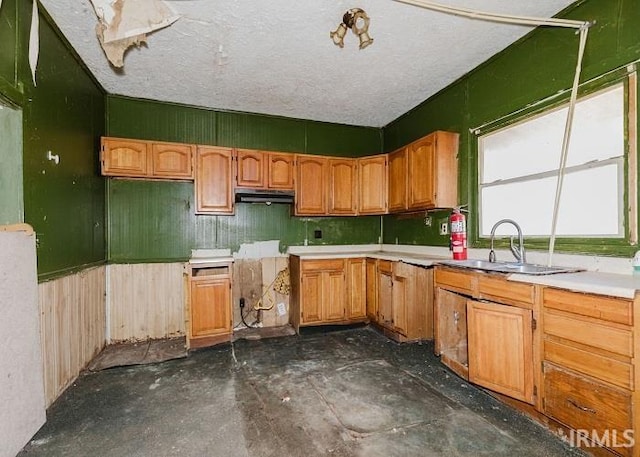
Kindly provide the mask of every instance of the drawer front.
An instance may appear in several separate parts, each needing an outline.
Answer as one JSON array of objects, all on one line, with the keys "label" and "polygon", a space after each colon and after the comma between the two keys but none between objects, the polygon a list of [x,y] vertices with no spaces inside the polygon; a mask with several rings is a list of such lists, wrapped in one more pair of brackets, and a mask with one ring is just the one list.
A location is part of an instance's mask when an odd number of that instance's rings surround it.
[{"label": "drawer front", "polygon": [[604,350],[629,357],[633,357],[633,345],[632,332],[628,330],[613,327],[581,319],[577,317],[553,313],[545,310],[544,315],[544,333]]},{"label": "drawer front", "polygon": [[605,430],[613,431],[617,429],[617,436],[622,439],[624,431],[632,428],[631,413],[631,395],[622,391],[605,386],[589,378],[576,375],[558,368],[550,364],[545,363],[544,381],[545,389],[544,409],[546,414],[574,429],[590,430],[597,430],[600,437]]},{"label": "drawer front", "polygon": [[530,304],[534,303],[534,293],[535,289],[533,285],[520,283],[515,282],[500,278],[496,278],[486,275],[481,275],[478,279],[478,288],[481,296],[488,295],[492,297],[497,297],[509,300]]},{"label": "drawer front", "polygon": [[633,309],[631,301],[621,299],[566,291],[549,288],[545,288],[543,292],[543,298],[545,307],[564,311],[600,319],[627,325],[633,325]]},{"label": "drawer front", "polygon": [[620,361],[611,359],[598,354],[569,346],[555,341],[544,340],[544,360],[551,361],[558,365],[566,367],[575,371],[583,373],[598,379],[626,389],[632,390],[634,386],[632,364]]},{"label": "drawer front", "polygon": [[435,275],[435,281],[437,286],[450,286],[458,289],[462,289],[470,292],[472,288],[473,275],[449,269],[440,268],[436,268]]},{"label": "drawer front", "polygon": [[344,259],[320,259],[316,260],[302,260],[302,271],[312,271],[314,270],[319,271],[344,270],[345,266]]}]

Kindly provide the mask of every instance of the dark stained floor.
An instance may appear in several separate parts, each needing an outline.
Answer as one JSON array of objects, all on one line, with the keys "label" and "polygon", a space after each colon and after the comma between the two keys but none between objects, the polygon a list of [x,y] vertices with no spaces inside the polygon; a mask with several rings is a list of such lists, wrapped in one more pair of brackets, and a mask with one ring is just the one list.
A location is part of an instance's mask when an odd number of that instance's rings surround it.
[{"label": "dark stained floor", "polygon": [[395,344],[368,327],[331,332],[315,331],[298,336],[253,341],[241,340],[229,345],[194,352],[187,358],[150,365],[116,368],[81,376],[48,411],[48,422],[18,456],[103,456],[107,457],[164,456],[200,457],[271,456],[361,456],[365,457],[422,456],[510,456],[527,457],[580,455],[544,429],[458,378],[445,368],[433,354],[431,344]]}]

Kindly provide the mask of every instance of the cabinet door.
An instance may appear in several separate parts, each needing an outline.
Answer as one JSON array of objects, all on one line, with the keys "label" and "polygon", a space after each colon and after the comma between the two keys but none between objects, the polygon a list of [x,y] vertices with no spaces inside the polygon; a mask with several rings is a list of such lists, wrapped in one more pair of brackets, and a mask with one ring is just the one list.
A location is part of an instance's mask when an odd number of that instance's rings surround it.
[{"label": "cabinet door", "polygon": [[347,280],[348,284],[347,291],[348,304],[347,313],[347,317],[351,319],[365,318],[366,314],[366,298],[367,294],[366,285],[366,263],[364,258],[347,259]]},{"label": "cabinet door", "polygon": [[167,178],[188,179],[193,178],[192,158],[193,156],[193,146],[184,144],[152,143],[152,176],[162,178]]},{"label": "cabinet door", "polygon": [[231,332],[231,305],[230,282],[229,278],[217,278],[204,277],[200,278],[192,278],[190,290],[191,292],[190,300],[191,314],[191,338],[219,335]]},{"label": "cabinet door", "polygon": [[434,180],[435,176],[435,135],[430,135],[408,146],[408,209],[425,209],[435,206],[435,184]]},{"label": "cabinet door", "polygon": [[408,293],[410,279],[407,277],[394,274],[393,278],[392,295],[392,304],[393,328],[406,336],[407,334],[407,309],[408,305],[407,300],[407,291]]},{"label": "cabinet door", "polygon": [[377,263],[377,259],[366,259],[366,307],[367,317],[376,323],[378,320],[378,286]]},{"label": "cabinet door", "polygon": [[345,273],[344,269],[339,271],[329,271],[323,273],[323,282],[324,288],[322,300],[323,314],[324,321],[340,321],[345,319],[346,315],[346,282]]},{"label": "cabinet door", "polygon": [[392,284],[393,280],[391,271],[382,270],[379,267],[378,272],[378,315],[379,319],[378,321],[382,326],[392,327],[393,323],[392,305],[393,299]]},{"label": "cabinet door", "polygon": [[296,215],[327,215],[327,200],[326,196],[327,188],[327,172],[328,165],[326,157],[318,157],[297,155],[296,158],[297,177],[296,182]]},{"label": "cabinet door", "polygon": [[238,187],[259,188],[265,188],[265,154],[260,151],[239,149],[236,154],[237,160],[237,179],[236,184]]},{"label": "cabinet door", "polygon": [[435,354],[441,356],[441,361],[464,379],[468,379],[467,321],[466,310],[467,297],[443,289],[437,288],[435,305],[437,318],[435,323],[437,328],[435,342]]},{"label": "cabinet door", "polygon": [[329,214],[346,215],[355,215],[357,212],[357,162],[353,159],[329,159]]},{"label": "cabinet door", "polygon": [[150,173],[150,167],[148,153],[148,143],[144,141],[125,140],[114,138],[102,138],[101,156],[102,174],[110,176],[137,177],[147,177]]},{"label": "cabinet door", "polygon": [[389,188],[388,197],[388,206],[389,212],[400,211],[407,209],[407,183],[408,179],[407,172],[407,149],[404,148],[390,154],[388,160],[388,184]]},{"label": "cabinet door", "polygon": [[232,149],[228,148],[214,147],[198,147],[197,154],[195,180],[196,204],[196,213],[203,214],[233,214],[233,203],[232,166]]},{"label": "cabinet door", "polygon": [[294,158],[293,154],[269,153],[268,160],[268,188],[272,189],[287,190],[294,190]]},{"label": "cabinet door", "polygon": [[358,208],[359,214],[384,214],[387,210],[387,196],[388,192],[387,179],[387,154],[358,159]]},{"label": "cabinet door", "polygon": [[323,272],[317,271],[303,273],[301,277],[301,319],[302,323],[309,323],[320,322],[322,319],[322,302],[323,298],[322,273]]},{"label": "cabinet door", "polygon": [[470,300],[467,303],[469,365],[469,380],[490,389],[528,403],[533,404],[533,359],[532,332],[532,310],[510,306]]}]

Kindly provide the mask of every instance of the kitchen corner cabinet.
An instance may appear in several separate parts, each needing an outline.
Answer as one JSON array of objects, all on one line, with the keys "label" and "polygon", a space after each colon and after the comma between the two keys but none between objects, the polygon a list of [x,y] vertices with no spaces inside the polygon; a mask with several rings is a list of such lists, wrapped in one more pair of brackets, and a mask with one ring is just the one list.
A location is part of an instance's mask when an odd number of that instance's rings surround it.
[{"label": "kitchen corner cabinet", "polygon": [[403,148],[389,154],[388,159],[388,212],[399,212],[404,211],[408,208],[407,199],[408,192],[407,153],[407,148]]},{"label": "kitchen corner cabinet", "polygon": [[328,161],[326,157],[318,156],[296,155],[296,172],[295,215],[326,215],[328,211],[327,201]]},{"label": "kitchen corner cabinet", "polygon": [[193,158],[194,146],[187,144],[145,141],[103,137],[101,143],[101,158],[102,174],[107,176],[154,179],[176,179],[189,180],[193,179]]},{"label": "kitchen corner cabinet", "polygon": [[355,159],[333,159],[328,159],[329,181],[329,204],[328,213],[332,215],[356,215],[358,211],[358,207],[357,196],[358,196],[357,163]]},{"label": "kitchen corner cabinet", "polygon": [[407,264],[403,262],[392,262],[378,259],[376,278],[377,294],[377,318],[375,322],[388,337],[400,342],[414,341],[433,338],[433,329],[432,270]]},{"label": "kitchen corner cabinet", "polygon": [[[364,298],[365,289],[364,266],[363,259],[302,259],[298,256],[290,256],[291,284],[292,288],[290,320],[294,328],[299,332],[299,327],[329,324],[342,324],[366,321]],[[348,296],[353,292],[353,300]]]},{"label": "kitchen corner cabinet", "polygon": [[231,270],[230,265],[217,267],[192,269],[189,278],[188,323],[188,333],[189,347],[195,348],[208,346],[230,340],[232,332]]},{"label": "kitchen corner cabinet", "polygon": [[388,156],[385,154],[358,159],[358,213],[364,215],[385,214],[387,211],[388,183]]},{"label": "kitchen corner cabinet", "polygon": [[378,259],[368,258],[366,260],[366,316],[373,322],[379,321],[378,312],[378,290],[379,290],[377,274],[378,268]]},{"label": "kitchen corner cabinet", "polygon": [[197,150],[196,157],[196,169],[195,186],[196,214],[233,214],[234,209],[233,198],[233,148],[199,146]]}]

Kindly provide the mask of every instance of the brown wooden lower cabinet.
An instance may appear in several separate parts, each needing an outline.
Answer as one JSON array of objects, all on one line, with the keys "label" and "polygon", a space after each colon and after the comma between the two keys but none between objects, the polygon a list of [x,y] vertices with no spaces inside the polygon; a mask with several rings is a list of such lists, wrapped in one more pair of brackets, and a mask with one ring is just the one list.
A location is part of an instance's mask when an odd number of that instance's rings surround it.
[{"label": "brown wooden lower cabinet", "polygon": [[303,326],[352,323],[366,321],[366,305],[365,300],[366,294],[365,259],[302,259],[298,256],[290,256],[291,288],[290,311],[290,320],[297,332]]},{"label": "brown wooden lower cabinet", "polygon": [[189,295],[187,316],[188,324],[187,329],[189,347],[195,348],[208,346],[230,340],[232,332],[231,270],[230,266],[221,266],[206,268],[192,268],[188,279],[189,285]]},{"label": "brown wooden lower cabinet", "polygon": [[635,446],[636,431],[640,429],[640,393],[636,387],[640,374],[635,358],[640,352],[640,340],[633,324],[635,311],[640,308],[640,297],[629,299],[590,294],[508,281],[504,275],[469,271],[439,266],[435,270],[435,351],[454,372],[494,392],[496,396],[560,433],[573,445],[596,455],[616,455],[640,457],[640,444]]}]

